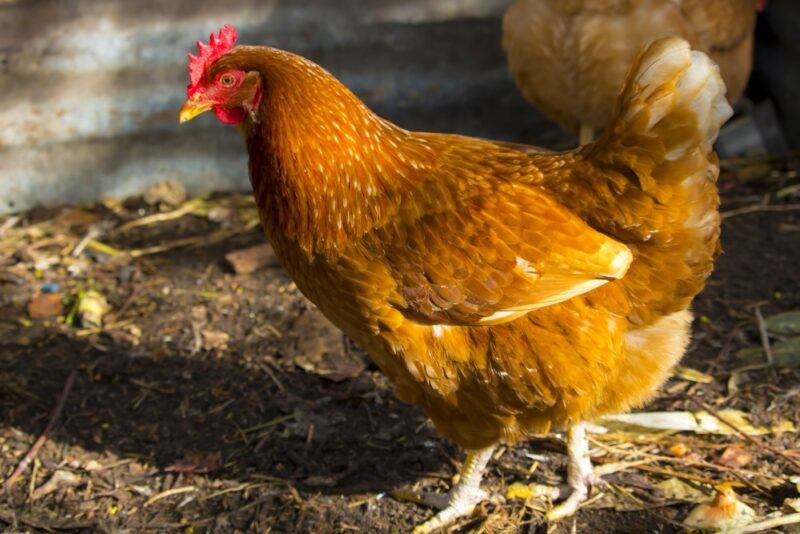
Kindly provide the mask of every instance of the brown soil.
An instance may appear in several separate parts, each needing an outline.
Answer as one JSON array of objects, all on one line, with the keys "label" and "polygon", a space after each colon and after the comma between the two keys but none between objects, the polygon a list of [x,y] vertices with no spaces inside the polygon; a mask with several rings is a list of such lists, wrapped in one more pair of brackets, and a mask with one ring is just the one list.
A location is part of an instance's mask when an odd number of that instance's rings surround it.
[{"label": "brown soil", "polygon": [[[214,243],[220,224],[196,214],[120,232],[107,228],[99,240],[118,249],[137,249],[197,236],[188,246],[131,259],[124,254],[111,257],[88,247],[75,263],[68,253],[87,231],[79,213],[64,223],[64,210],[33,210],[0,239],[0,474],[8,478],[44,428],[72,370],[78,375],[55,429],[17,484],[0,497],[0,524],[15,532],[45,531],[324,532],[405,532],[432,513],[426,508],[391,498],[391,490],[419,483],[425,489],[446,490],[464,455],[438,436],[418,408],[398,403],[386,381],[371,364],[362,365],[364,355],[317,314],[277,265],[246,275],[232,273],[222,260],[226,253],[264,242],[259,230],[246,230],[248,208],[238,195],[216,195],[209,205],[234,206],[231,235]],[[687,390],[716,408],[739,408],[761,425],[800,419],[797,367],[743,372],[736,393],[729,389],[730,372],[745,365],[736,355],[738,349],[760,343],[753,308],[759,304],[764,315],[800,308],[800,211],[761,211],[726,218],[724,225],[725,254],[696,306],[695,339],[683,364],[715,376],[711,384],[697,384],[674,378],[648,410],[698,410],[684,394]],[[522,501],[483,505],[459,531],[569,532],[575,524],[578,532],[677,532],[693,504],[667,500],[653,485],[671,476],[632,467],[608,477],[614,490],[549,531],[542,515],[548,504]],[[739,443],[753,458],[741,477],[703,465],[664,461],[650,465],[715,481],[748,481],[736,491],[762,515],[779,510],[784,498],[797,496],[787,479],[793,470],[786,460],[737,436],[682,435],[641,437],[633,434],[614,442],[615,452],[597,448],[596,464],[622,461],[625,448],[663,455],[664,443],[684,442],[699,458],[712,462],[726,445]],[[552,438],[510,446],[492,465],[485,487],[499,496],[511,482],[558,482],[565,475],[561,444]],[[725,194],[724,211],[755,204],[765,195],[797,182],[795,173],[782,162],[746,181],[730,171],[721,184]],[[63,322],[80,290],[97,289],[111,304],[103,330]],[[137,198],[118,205],[94,205],[80,211],[94,221],[109,220],[112,227],[156,211]],[[65,306],[60,319],[30,319],[28,306],[45,282],[59,283]],[[800,442],[794,432],[758,438],[799,460]],[[69,479],[47,492],[40,488],[58,471]],[[531,453],[548,455],[531,474]],[[769,199],[776,205],[793,201],[790,195]],[[711,496],[710,485],[697,486]]]}]

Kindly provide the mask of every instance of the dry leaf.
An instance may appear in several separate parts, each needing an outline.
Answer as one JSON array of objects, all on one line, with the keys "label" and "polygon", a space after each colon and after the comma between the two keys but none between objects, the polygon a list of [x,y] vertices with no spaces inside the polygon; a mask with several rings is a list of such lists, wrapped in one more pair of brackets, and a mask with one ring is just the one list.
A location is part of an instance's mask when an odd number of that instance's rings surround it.
[{"label": "dry leaf", "polygon": [[44,318],[57,316],[61,314],[63,309],[62,297],[60,293],[41,293],[32,299],[28,305],[28,313],[31,318]]},{"label": "dry leaf", "polygon": [[153,185],[147,188],[143,194],[143,198],[146,203],[150,205],[160,205],[171,208],[179,206],[187,200],[187,192],[183,184],[175,180],[168,180]]},{"label": "dry leaf", "polygon": [[201,305],[191,307],[190,314],[194,322],[205,324],[207,320],[207,311],[206,307]]},{"label": "dry leaf", "polygon": [[68,228],[73,229],[79,232],[85,232],[91,225],[96,223],[100,220],[100,216],[96,214],[77,208],[69,207],[61,210],[53,221],[59,228]]},{"label": "dry leaf", "polygon": [[35,490],[31,498],[34,501],[42,498],[62,488],[78,486],[82,481],[81,477],[71,471],[63,470],[57,470],[50,479]]},{"label": "dry leaf", "polygon": [[81,323],[84,328],[98,328],[102,327],[104,317],[111,308],[104,296],[95,290],[90,290],[79,296],[78,313]]},{"label": "dry leaf", "polygon": [[682,366],[677,366],[675,369],[675,375],[681,379],[693,382],[705,384],[711,383],[715,380],[712,376],[691,368]]},{"label": "dry leaf", "polygon": [[317,310],[309,310],[297,319],[292,327],[292,336],[296,341],[296,347],[289,352],[294,353],[293,360],[296,365],[306,371],[333,381],[340,381],[358,376],[366,369],[366,363],[361,356],[349,354],[344,349],[341,332]]},{"label": "dry leaf", "polygon": [[93,460],[90,460],[85,464],[83,468],[87,471],[92,471],[103,470],[104,468],[97,460],[91,459]]},{"label": "dry leaf", "polygon": [[598,422],[604,426],[614,430],[622,430],[645,431],[649,430],[662,431],[666,430],[679,431],[697,431],[698,427],[697,418],[690,412],[641,412],[637,413],[623,414],[605,416]]},{"label": "dry leaf", "polygon": [[752,456],[739,446],[731,445],[726,448],[720,456],[720,457],[715,460],[715,463],[733,468],[739,468],[747,466],[752,461]]},{"label": "dry leaf", "polygon": [[739,390],[739,385],[742,379],[742,374],[735,371],[731,373],[727,383],[728,396],[734,396]]},{"label": "dry leaf", "polygon": [[[738,433],[709,412],[643,412],[605,416],[598,422],[603,426],[614,430],[639,432],[654,431],[682,431],[703,434],[734,435]],[[777,425],[769,426],[755,426],[751,424],[746,413],[730,409],[717,412],[720,416],[737,427],[737,429],[749,435],[779,434],[785,432],[795,432],[795,426],[791,421],[781,420]]]},{"label": "dry leaf", "polygon": [[263,244],[231,252],[225,255],[225,260],[237,274],[249,274],[268,266],[277,264],[277,259],[273,250],[269,244]]},{"label": "dry leaf", "polygon": [[217,470],[222,467],[222,453],[219,451],[212,453],[206,453],[190,452],[184,455],[184,457],[173,464],[163,469],[167,472],[188,473],[196,474],[209,473]]},{"label": "dry leaf", "polygon": [[655,485],[664,495],[668,499],[678,500],[696,503],[707,500],[707,495],[694,487],[674,477],[662,481]]},{"label": "dry leaf", "polygon": [[793,512],[800,512],[800,498],[786,498],[783,503],[783,508],[788,511]]},{"label": "dry leaf", "polygon": [[227,348],[227,343],[230,337],[226,332],[211,330],[213,329],[204,329],[201,331],[203,339],[203,349],[208,351],[218,349],[223,350]]},{"label": "dry leaf", "polygon": [[116,343],[122,343],[130,345],[132,347],[138,347],[142,340],[142,329],[134,324],[128,324],[121,327],[120,329],[107,332]]},{"label": "dry leaf", "polygon": [[230,227],[238,214],[235,208],[230,206],[215,206],[208,212],[208,219],[225,227]]},{"label": "dry leaf", "polygon": [[[736,426],[738,430],[748,435],[757,435],[780,434],[786,432],[796,432],[795,426],[791,421],[783,419],[776,424],[771,426],[755,426],[750,422],[746,413],[738,410],[730,409],[721,410],[717,413],[728,422]],[[695,415],[699,425],[698,433],[705,433],[725,435],[737,435],[736,431],[712,414],[705,412],[696,412]]]}]

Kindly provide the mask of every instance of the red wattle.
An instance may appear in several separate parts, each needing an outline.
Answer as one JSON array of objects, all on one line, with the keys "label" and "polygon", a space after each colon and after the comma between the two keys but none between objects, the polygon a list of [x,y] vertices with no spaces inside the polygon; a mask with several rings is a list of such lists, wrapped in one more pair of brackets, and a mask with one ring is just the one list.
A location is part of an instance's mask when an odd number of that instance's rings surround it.
[{"label": "red wattle", "polygon": [[241,107],[229,108],[222,106],[214,106],[213,109],[218,119],[227,124],[237,124],[243,121],[246,114],[245,110]]}]

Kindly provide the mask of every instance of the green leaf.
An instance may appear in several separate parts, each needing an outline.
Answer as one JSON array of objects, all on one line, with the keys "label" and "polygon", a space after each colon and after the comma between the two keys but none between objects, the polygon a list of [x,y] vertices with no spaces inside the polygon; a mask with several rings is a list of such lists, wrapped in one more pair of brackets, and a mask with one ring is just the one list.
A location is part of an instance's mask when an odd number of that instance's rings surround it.
[{"label": "green leaf", "polygon": [[795,334],[800,334],[800,310],[796,311],[791,311],[777,314],[766,318],[765,323],[768,331],[775,334],[784,334],[788,335]]},{"label": "green leaf", "polygon": [[682,481],[674,477],[662,481],[654,486],[660,489],[666,498],[696,503],[702,502],[708,499],[705,493]]},{"label": "green leaf", "polygon": [[[776,342],[771,344],[771,350],[773,357],[774,365],[782,367],[790,367],[800,365],[800,335],[783,341]],[[749,347],[738,351],[737,356],[742,359],[748,361],[761,363],[765,363],[765,356],[762,348],[758,347]]]}]

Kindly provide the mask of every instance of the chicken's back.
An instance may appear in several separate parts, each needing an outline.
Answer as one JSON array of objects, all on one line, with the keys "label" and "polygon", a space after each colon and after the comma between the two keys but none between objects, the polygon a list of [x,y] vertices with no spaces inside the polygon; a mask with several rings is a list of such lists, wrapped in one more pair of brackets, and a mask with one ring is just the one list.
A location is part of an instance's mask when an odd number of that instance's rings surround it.
[{"label": "chicken's back", "polygon": [[729,88],[728,97],[731,103],[741,95],[749,76],[752,58],[752,34],[755,17],[754,0],[517,0],[504,16],[504,43],[511,71],[524,96],[567,130],[577,131],[581,123],[598,131],[607,125],[612,116],[614,104],[631,63],[644,45],[661,37],[676,36],[686,39],[694,49],[708,53],[721,67],[722,76]]}]

